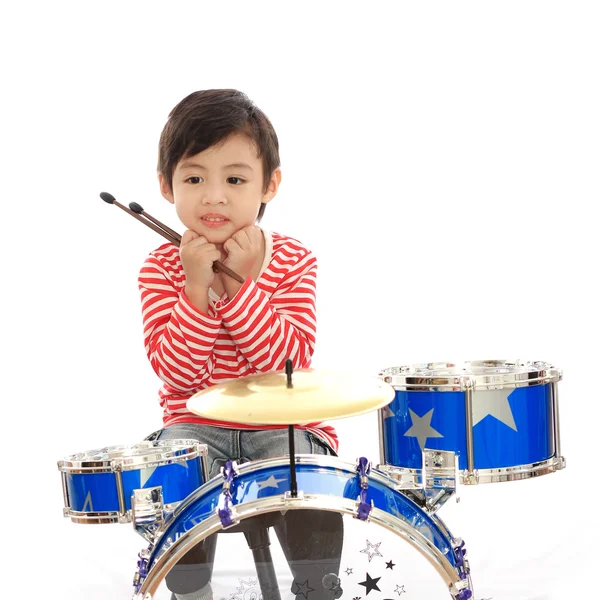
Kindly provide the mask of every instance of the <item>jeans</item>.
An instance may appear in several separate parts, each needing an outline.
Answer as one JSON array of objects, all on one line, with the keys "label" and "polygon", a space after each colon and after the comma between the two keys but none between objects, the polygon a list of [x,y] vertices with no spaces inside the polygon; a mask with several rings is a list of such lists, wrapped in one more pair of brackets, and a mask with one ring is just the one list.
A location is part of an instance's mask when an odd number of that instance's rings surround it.
[{"label": "jeans", "polygon": [[[297,600],[305,600],[305,594],[299,593],[306,581],[314,591],[311,595],[311,600],[333,600],[342,593],[338,585],[335,591],[325,587],[323,577],[330,574],[339,575],[343,538],[342,514],[329,511],[297,509],[287,511],[271,523],[281,546],[293,576],[292,593],[297,594]],[[289,454],[288,429],[248,431],[185,423],[167,427],[151,437],[162,441],[172,439],[193,439],[207,445],[208,480],[216,475],[228,459],[241,463]],[[192,548],[166,576],[167,587],[179,599],[211,598],[207,591],[211,579],[218,533],[210,536]],[[335,455],[334,451],[322,440],[308,431],[294,429],[295,453],[300,454]],[[263,590],[263,600],[269,600],[268,590]],[[257,522],[262,529],[265,521]],[[262,517],[251,517],[256,520]]]}]

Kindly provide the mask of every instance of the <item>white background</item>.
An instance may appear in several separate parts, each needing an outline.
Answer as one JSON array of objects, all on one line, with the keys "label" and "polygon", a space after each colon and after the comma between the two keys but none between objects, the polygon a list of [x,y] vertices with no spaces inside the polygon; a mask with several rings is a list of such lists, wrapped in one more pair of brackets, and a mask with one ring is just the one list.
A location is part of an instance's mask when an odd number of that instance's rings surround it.
[{"label": "white background", "polygon": [[[108,445],[135,442],[161,425],[157,380],[144,354],[136,277],[142,261],[163,239],[97,197],[108,190],[123,204],[136,201],[157,218],[181,231],[172,207],[159,196],[155,171],[158,137],[171,108],[188,93],[203,88],[232,87],[245,91],[270,117],[280,138],[283,180],[278,197],[269,206],[262,225],[300,239],[319,256],[318,345],[313,367],[361,370],[372,376],[382,367],[428,361],[509,358],[550,361],[565,371],[560,388],[562,445],[568,469],[537,480],[462,489],[460,504],[448,504],[439,513],[453,532],[467,540],[477,598],[534,600],[597,596],[598,508],[591,490],[599,455],[597,272],[600,135],[599,10],[595,2],[433,2],[409,3],[297,2],[104,2],[24,2],[2,11],[2,260],[4,481],[2,487],[3,597],[25,598],[36,592],[63,598],[128,598],[137,552],[144,542],[126,526],[83,527],[62,518],[62,490],[56,461],[69,454]],[[338,422],[343,459],[365,455],[378,462],[376,414]]]}]

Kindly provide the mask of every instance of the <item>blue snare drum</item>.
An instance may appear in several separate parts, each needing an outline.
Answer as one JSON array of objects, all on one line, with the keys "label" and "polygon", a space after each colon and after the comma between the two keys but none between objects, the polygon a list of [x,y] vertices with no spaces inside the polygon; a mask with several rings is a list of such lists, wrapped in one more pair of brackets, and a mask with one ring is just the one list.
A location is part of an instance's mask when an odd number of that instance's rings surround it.
[{"label": "blue snare drum", "polygon": [[[332,511],[342,514],[344,535],[340,577],[345,598],[359,597],[372,590],[380,590],[388,599],[412,590],[414,597],[447,598],[449,594],[457,600],[472,599],[472,587],[463,541],[453,538],[440,518],[424,511],[400,491],[401,485],[378,469],[371,469],[365,479],[356,466],[334,457],[298,455],[296,461],[298,497],[292,498],[290,493],[290,463],[285,457],[249,462],[239,466],[234,478],[215,477],[181,503],[172,514],[161,520],[148,548],[141,551],[134,582],[134,600],[148,600],[161,596],[160,584],[174,565],[192,548],[207,537],[225,528],[229,522],[223,515],[223,497],[227,495],[227,510],[233,519],[233,525],[255,515],[300,509]],[[252,568],[242,569],[233,552],[227,552],[225,572],[231,580],[231,593],[241,592]],[[238,544],[234,548],[244,556],[250,553],[245,544]],[[217,593],[213,576],[213,593],[215,597],[226,596],[229,592],[226,588]],[[410,551],[409,561],[418,565],[413,570],[401,555]],[[410,577],[417,577],[421,567],[427,575],[411,582]],[[296,584],[309,590],[313,583],[301,581]],[[283,589],[283,576],[279,575],[279,587]],[[367,505],[368,517],[360,512]],[[436,571],[442,577],[430,577]],[[393,572],[396,563],[401,566]]]},{"label": "blue snare drum", "polygon": [[134,490],[161,486],[164,503],[168,506],[173,506],[185,498],[205,482],[207,447],[194,440],[168,440],[164,441],[146,441],[133,445],[113,446],[72,455],[57,463],[62,475],[64,503],[64,515],[76,523],[111,523],[131,521],[131,500]]},{"label": "blue snare drum", "polygon": [[381,468],[393,477],[403,479],[412,475],[419,479],[423,473],[423,451],[449,451],[457,454],[458,478],[464,484],[519,480],[550,473],[565,467],[565,460],[560,454],[557,383],[562,379],[562,372],[548,363],[495,360],[466,362],[462,365],[435,363],[390,368],[382,370],[379,376],[396,390],[395,398],[389,405],[379,411]]}]

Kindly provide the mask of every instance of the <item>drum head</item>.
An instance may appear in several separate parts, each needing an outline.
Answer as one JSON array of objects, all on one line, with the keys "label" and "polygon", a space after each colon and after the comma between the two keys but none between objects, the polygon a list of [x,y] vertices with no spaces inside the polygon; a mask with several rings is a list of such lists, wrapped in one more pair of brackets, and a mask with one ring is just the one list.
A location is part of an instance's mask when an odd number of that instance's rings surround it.
[{"label": "drum head", "polygon": [[289,464],[285,458],[267,459],[239,466],[234,477],[228,481],[211,480],[184,501],[162,525],[150,547],[141,553],[135,578],[136,600],[170,599],[170,591],[183,596],[207,589],[193,597],[221,600],[267,600],[324,600],[376,598],[387,600],[394,598],[447,598],[452,593],[460,600],[471,598],[469,569],[460,540],[453,538],[439,517],[427,513],[403,494],[395,481],[376,469],[360,475],[361,468],[333,457],[298,455],[296,459],[298,497],[289,495]]},{"label": "drum head", "polygon": [[[264,533],[264,525],[272,525],[268,529],[273,570],[282,600],[332,600],[339,597],[352,600],[377,599],[409,600],[414,599],[444,600],[452,597],[445,582],[430,562],[418,551],[393,531],[374,522],[361,521],[348,514],[304,509],[287,511],[283,516],[280,511],[243,521],[245,533],[217,533],[211,587],[204,592],[216,600],[266,600],[257,575],[257,566],[245,537],[254,535],[258,540]],[[196,577],[191,564],[179,564],[174,567],[152,597],[161,600],[170,600],[171,592],[166,585],[185,594],[192,591],[194,581],[206,581],[202,576]],[[431,536],[428,528],[415,526],[414,535]],[[269,571],[263,552],[259,568],[263,575]],[[186,555],[191,560],[194,554],[201,556],[203,551],[197,546]],[[278,596],[267,593],[271,600]],[[288,563],[285,555],[293,559]],[[212,544],[209,540],[200,544]],[[336,561],[336,554],[342,557]]]}]

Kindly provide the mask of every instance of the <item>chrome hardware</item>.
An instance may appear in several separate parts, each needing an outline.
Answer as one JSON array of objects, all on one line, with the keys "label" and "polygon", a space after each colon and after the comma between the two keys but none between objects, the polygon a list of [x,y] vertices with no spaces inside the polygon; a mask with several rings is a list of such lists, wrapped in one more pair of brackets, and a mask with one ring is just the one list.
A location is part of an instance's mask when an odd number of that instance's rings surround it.
[{"label": "chrome hardware", "polygon": [[64,505],[63,514],[64,517],[70,517],[70,512],[71,504],[68,491],[67,480],[67,474],[63,471],[61,475],[63,494]]},{"label": "chrome hardware", "polygon": [[413,500],[430,514],[435,513],[450,498],[456,493],[459,476],[457,467],[458,457],[453,451],[431,450],[425,448],[422,453],[422,459],[423,469],[410,469],[388,465],[378,465],[377,469],[382,471],[397,483],[394,488]]},{"label": "chrome hardware", "polygon": [[469,377],[465,377],[463,382],[465,397],[466,427],[467,468],[468,475],[470,479],[475,478],[474,469],[474,453],[473,430],[473,399],[474,381]]},{"label": "chrome hardware", "polygon": [[305,501],[304,492],[301,490],[297,490],[296,496],[292,496],[292,492],[288,490],[283,495],[282,499],[284,503],[296,503],[299,501]]},{"label": "chrome hardware", "polygon": [[164,520],[164,504],[161,485],[151,488],[134,490],[132,498],[132,515],[131,519],[133,524],[134,530],[151,543],[156,539],[156,532],[161,526]]},{"label": "chrome hardware", "polygon": [[119,523],[128,523],[130,519],[126,508],[124,490],[122,477],[123,463],[121,460],[113,460],[111,463],[111,469],[115,476],[115,480],[117,491],[119,506],[118,519]]},{"label": "chrome hardware", "polygon": [[554,456],[558,459],[562,460],[562,469],[565,465],[564,459],[561,455],[560,427],[559,418],[558,391],[557,382],[553,382],[550,387],[551,401],[551,406],[553,414],[554,430],[554,437],[555,447]]},{"label": "chrome hardware", "polygon": [[380,371],[378,376],[398,390],[405,391],[415,390],[434,391],[465,391],[465,376],[468,372],[468,377],[477,391],[507,387],[515,388],[554,382],[562,380],[562,371],[548,363],[539,361],[479,360],[481,361],[468,361],[460,365],[449,363],[427,363],[398,367],[387,368]]}]

